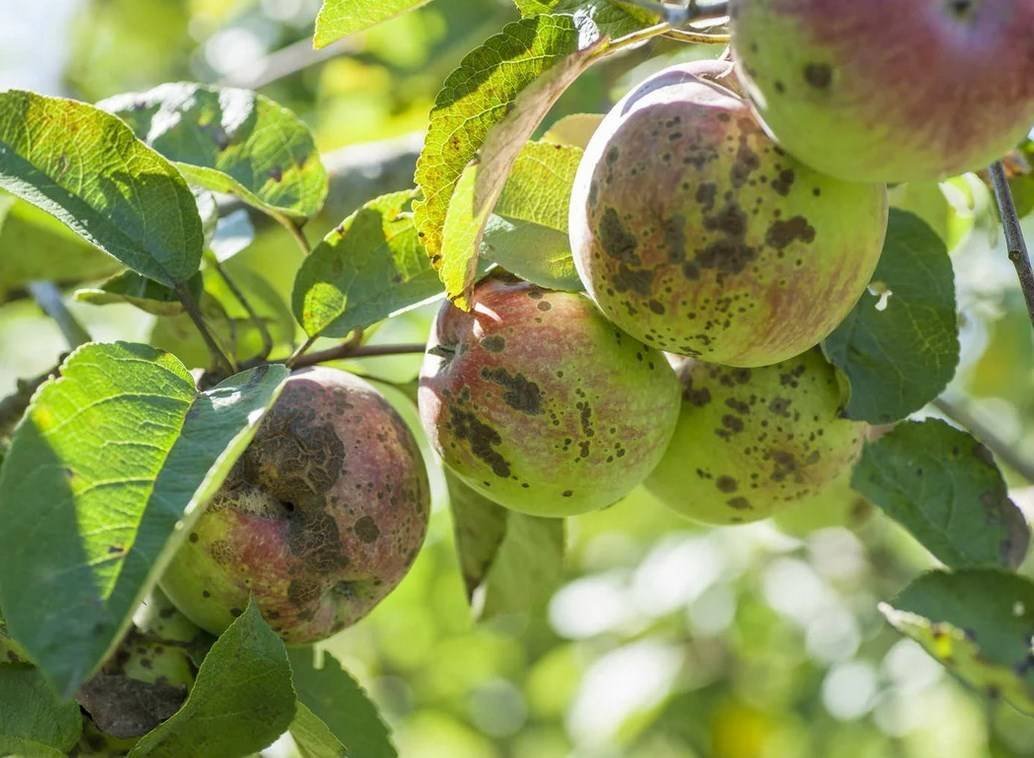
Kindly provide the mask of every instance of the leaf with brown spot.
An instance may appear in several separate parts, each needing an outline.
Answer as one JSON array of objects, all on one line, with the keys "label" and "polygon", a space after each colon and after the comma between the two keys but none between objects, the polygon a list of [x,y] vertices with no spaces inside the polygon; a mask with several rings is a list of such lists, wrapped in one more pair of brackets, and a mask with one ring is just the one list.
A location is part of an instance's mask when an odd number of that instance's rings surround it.
[{"label": "leaf with brown spot", "polygon": [[936,571],[925,574],[911,584],[893,601],[879,605],[881,612],[897,630],[915,640],[957,677],[980,692],[995,698],[1000,697],[1025,713],[1034,715],[1034,584],[1027,578],[993,569],[970,569],[951,573]]},{"label": "leaf with brown spot", "polygon": [[1015,568],[1023,561],[1031,534],[1022,514],[1009,498],[1002,475],[984,447],[969,434],[938,420],[929,419],[922,422],[905,422],[876,441],[867,444],[853,474],[851,486],[901,524],[936,557],[950,567],[997,566]]}]

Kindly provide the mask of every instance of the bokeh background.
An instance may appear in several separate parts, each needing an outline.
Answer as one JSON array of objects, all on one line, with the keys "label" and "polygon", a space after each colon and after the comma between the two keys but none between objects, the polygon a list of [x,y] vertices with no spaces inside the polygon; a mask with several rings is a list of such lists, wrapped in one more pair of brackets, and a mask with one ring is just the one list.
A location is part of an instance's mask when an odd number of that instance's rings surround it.
[{"label": "bokeh background", "polygon": [[[934,561],[909,536],[849,493],[792,511],[778,521],[737,528],[703,529],[673,515],[639,491],[609,510],[569,520],[566,580],[541,612],[473,624],[453,550],[452,527],[439,474],[434,514],[425,548],[402,586],[359,625],[327,643],[381,704],[404,758],[693,757],[965,758],[1034,755],[1034,720],[968,692],[913,643],[895,635],[876,608]],[[335,174],[328,211],[307,230],[312,241],[373,195],[410,186],[415,153],[438,85],[466,52],[517,14],[508,0],[443,0],[314,55],[308,42],[320,0],[4,0],[0,5],[0,88],[17,87],[90,100],[182,78],[258,88],[307,119]],[[971,175],[945,183],[897,188],[894,202],[922,214],[949,241],[957,278],[964,357],[948,394],[1022,456],[1034,461],[1034,343],[985,185]],[[72,243],[57,231],[46,246],[24,235],[11,215],[0,228],[0,395],[53,364],[65,346],[59,332],[22,293],[27,258],[63,252]],[[672,61],[720,53],[659,40],[646,49],[592,69],[564,96],[549,120],[569,112],[602,112],[634,82]],[[283,231],[256,220],[258,240],[228,265],[237,276],[265,279],[270,301],[288,296],[300,254]],[[154,319],[128,307],[71,304],[97,340],[149,338]],[[402,384],[416,377],[419,357],[392,357],[345,364],[371,377]],[[423,340],[433,306],[395,320],[375,332],[374,342]],[[1021,506],[1034,501],[1023,480],[1007,472]],[[93,260],[99,278],[110,266],[103,257]],[[290,755],[290,745],[278,743],[270,754]],[[1034,239],[1034,214],[1026,219],[1027,238]]]}]

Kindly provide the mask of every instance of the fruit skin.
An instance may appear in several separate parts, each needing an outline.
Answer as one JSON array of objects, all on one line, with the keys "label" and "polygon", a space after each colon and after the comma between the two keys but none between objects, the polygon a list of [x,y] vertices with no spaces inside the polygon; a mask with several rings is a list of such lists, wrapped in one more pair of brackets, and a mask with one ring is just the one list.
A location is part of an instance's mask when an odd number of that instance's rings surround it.
[{"label": "fruit skin", "polygon": [[639,484],[660,459],[673,431],[679,408],[679,383],[663,355],[636,341],[605,320],[584,295],[546,290],[513,278],[492,278],[475,287],[470,313],[446,303],[439,312],[421,374],[419,401],[422,424],[445,463],[473,488],[505,507],[539,516],[564,516],[591,511],[616,502]]},{"label": "fruit skin", "polygon": [[882,249],[889,211],[884,185],[845,183],[814,172],[783,152],[763,131],[744,100],[728,88],[730,63],[704,61],[672,67],[646,80],[613,108],[591,139],[577,173],[570,207],[569,232],[575,262],[584,285],[610,320],[647,345],[716,363],[747,367],[773,364],[806,351],[827,336],[847,315],[869,283]]},{"label": "fruit skin", "polygon": [[834,367],[827,363],[819,349],[815,349],[778,365],[752,369],[724,367],[688,360],[679,367],[684,399],[678,425],[666,455],[645,483],[648,490],[677,512],[698,521],[713,524],[736,524],[759,520],[823,490],[853,465],[864,441],[866,424],[839,418],[842,397]]},{"label": "fruit skin", "polygon": [[942,0],[733,0],[729,6],[739,74],[761,118],[785,149],[813,168],[847,180],[894,182],[937,179],[984,167],[1016,145],[1034,124],[1034,5],[1030,0],[976,0],[955,3]]},{"label": "fruit skin", "polygon": [[256,436],[175,555],[160,583],[167,596],[189,619],[214,635],[224,630],[247,605],[250,592],[266,620],[290,645],[319,641],[361,619],[398,584],[410,567],[425,537],[431,497],[426,470],[415,439],[401,418],[372,386],[355,376],[331,368],[317,367],[294,373],[286,382],[280,398],[262,422]]}]

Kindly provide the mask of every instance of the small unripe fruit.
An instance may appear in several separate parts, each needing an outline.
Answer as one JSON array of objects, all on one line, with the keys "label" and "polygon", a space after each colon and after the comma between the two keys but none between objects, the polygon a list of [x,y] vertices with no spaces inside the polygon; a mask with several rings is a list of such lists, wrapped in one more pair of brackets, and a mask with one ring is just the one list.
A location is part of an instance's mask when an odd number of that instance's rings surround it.
[{"label": "small unripe fruit", "polygon": [[822,491],[852,466],[860,451],[867,425],[845,419],[839,415],[843,399],[834,369],[817,349],[775,366],[751,369],[723,367],[689,360],[680,366],[684,400],[678,425],[667,453],[646,482],[647,488],[668,506],[691,519],[713,524],[739,524],[765,518],[790,505]]},{"label": "small unripe fruit", "polygon": [[570,236],[575,262],[584,285],[606,315],[629,334],[656,348],[731,366],[771,365],[801,353],[820,342],[842,321],[867,287],[881,252],[887,224],[887,199],[884,185],[844,183],[809,169],[778,147],[763,131],[744,100],[727,87],[731,64],[706,61],[672,67],[646,80],[617,104],[593,135],[579,168],[570,204]]},{"label": "small unripe fruit", "polygon": [[421,376],[419,403],[424,428],[446,464],[471,486],[501,505],[538,516],[564,516],[594,510],[614,503],[640,483],[662,456],[679,413],[679,385],[664,356],[638,342],[604,319],[584,295],[551,291],[511,278],[491,278],[475,288],[470,313],[446,303],[438,315]]},{"label": "small unripe fruit", "polygon": [[294,373],[219,492],[207,506],[163,576],[160,585],[176,606],[195,623],[215,635],[225,629],[253,597],[265,619],[290,645],[320,641],[362,618],[401,581],[417,554],[426,531],[431,496],[425,468],[413,434],[386,400],[368,383],[342,371],[319,367]]},{"label": "small unripe fruit", "polygon": [[895,182],[936,179],[982,168],[1015,146],[1034,124],[1034,2],[1027,0],[766,0],[732,0],[730,10],[739,73],[759,115],[784,148],[806,164],[844,180]]}]

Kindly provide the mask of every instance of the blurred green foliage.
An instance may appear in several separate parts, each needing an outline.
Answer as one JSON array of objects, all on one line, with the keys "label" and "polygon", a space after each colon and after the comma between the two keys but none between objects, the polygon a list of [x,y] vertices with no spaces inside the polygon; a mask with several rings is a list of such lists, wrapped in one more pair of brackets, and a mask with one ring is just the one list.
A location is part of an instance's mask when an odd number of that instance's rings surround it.
[{"label": "blurred green foliage", "polygon": [[[603,512],[571,519],[567,579],[543,618],[507,617],[473,625],[453,549],[452,527],[439,475],[428,543],[404,583],[365,621],[326,644],[373,692],[394,728],[401,755],[407,758],[677,758],[904,757],[1034,756],[1034,721],[968,693],[913,643],[896,636],[875,609],[933,561],[911,538],[877,511],[831,528],[827,512],[793,513],[782,533],[771,522],[741,528],[701,529],[669,513],[641,490]],[[316,0],[83,0],[65,38],[42,38],[37,55],[66,60],[64,77],[52,90],[89,101],[178,79],[247,84],[285,47],[304,65]],[[437,88],[462,55],[517,14],[508,0],[437,0],[424,8],[335,46],[336,57],[305,67],[261,88],[310,122],[322,151],[408,135],[423,128]],[[950,390],[1024,455],[1034,457],[1034,346],[1028,321],[988,203],[955,184],[897,193],[902,206],[920,206],[952,242],[962,320],[963,362]],[[366,199],[411,185],[414,150],[400,142],[390,149],[362,147],[342,154],[327,210],[305,229],[314,242]],[[601,112],[632,83],[675,60],[713,55],[718,52],[660,41],[589,71],[559,102],[546,124],[567,113]],[[59,332],[32,303],[16,297],[0,307],[0,395],[53,364],[64,348]],[[301,255],[283,230],[255,217],[257,242],[227,263],[228,270],[287,301]],[[98,340],[148,338],[154,319],[128,306],[95,306],[69,304]],[[376,379],[401,385],[416,379],[420,358],[394,355],[342,364]],[[428,306],[379,327],[372,342],[423,341],[436,306]],[[23,252],[17,228],[0,227],[0,259]],[[413,422],[414,412],[403,393],[388,392]],[[1029,511],[1034,497],[1018,488],[1013,494]],[[1027,232],[1034,239],[1034,217],[1027,217]]]}]

